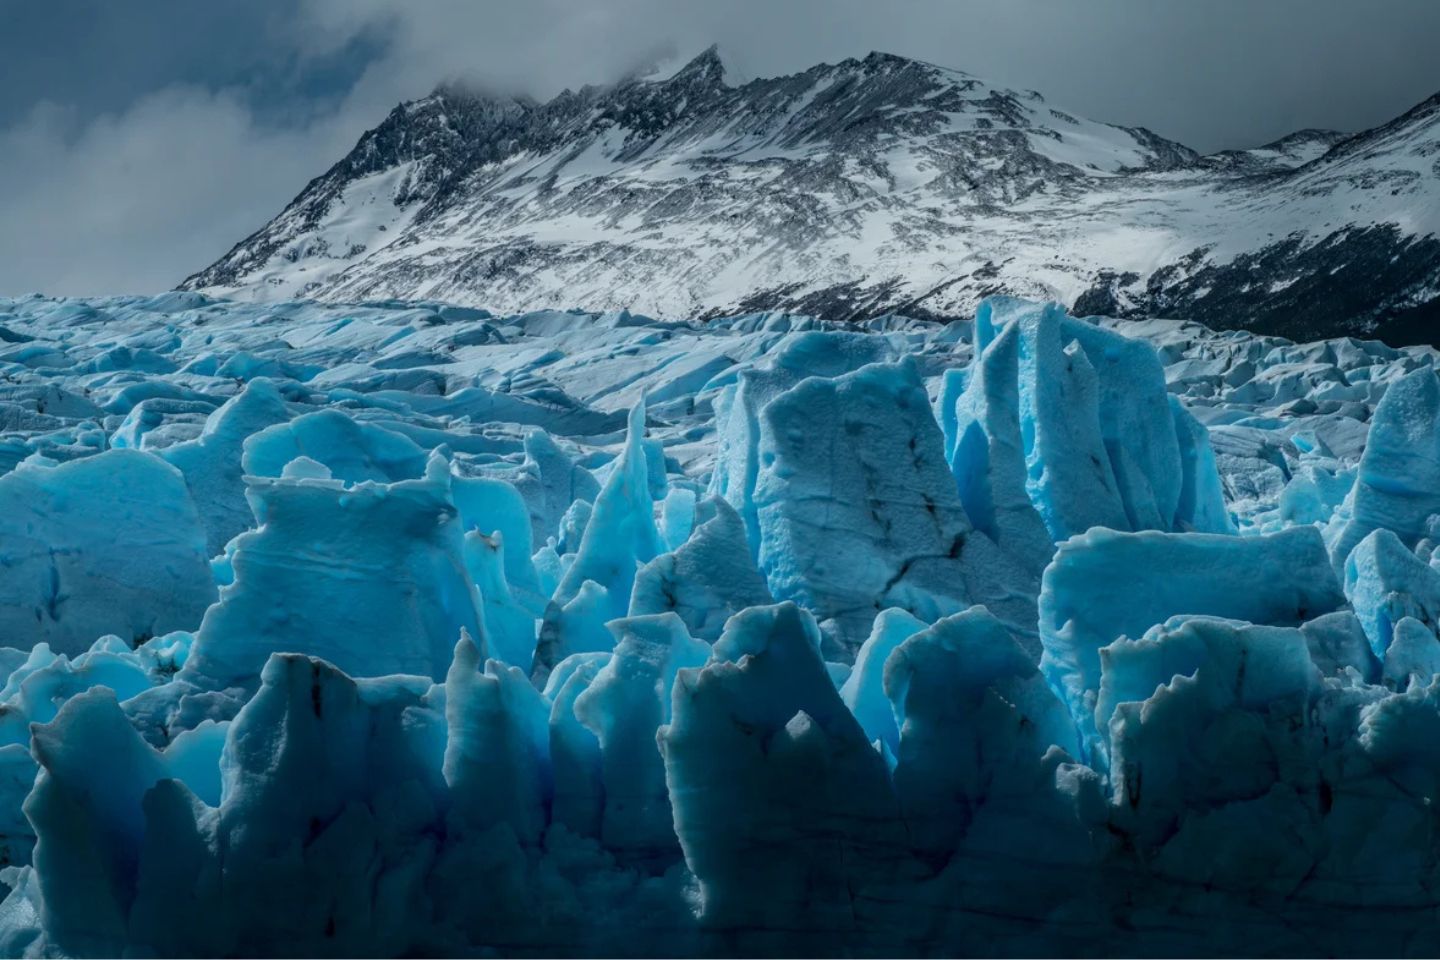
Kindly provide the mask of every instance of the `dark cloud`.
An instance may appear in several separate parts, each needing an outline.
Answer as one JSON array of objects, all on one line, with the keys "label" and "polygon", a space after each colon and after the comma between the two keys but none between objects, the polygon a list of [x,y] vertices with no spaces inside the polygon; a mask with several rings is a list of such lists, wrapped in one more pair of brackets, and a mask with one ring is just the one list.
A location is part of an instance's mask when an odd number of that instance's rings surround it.
[{"label": "dark cloud", "polygon": [[0,293],[42,288],[55,293],[161,289],[211,260],[263,222],[396,103],[452,78],[544,98],[566,87],[610,80],[668,48],[695,51],[716,40],[738,75],[764,76],[880,49],[966,70],[1002,85],[1039,90],[1060,106],[1099,119],[1146,126],[1204,151],[1258,144],[1305,126],[1357,130],[1384,121],[1439,89],[1440,5],[1431,0],[904,0],[363,0],[151,0],[139,4],[95,0],[0,1]]},{"label": "dark cloud", "polygon": [[1146,126],[1205,151],[1260,144],[1306,126],[1351,130],[1374,126],[1440,89],[1440,62],[1432,53],[1440,34],[1440,4],[1430,0],[1010,0],[630,0],[535,0],[513,3],[382,0],[312,0],[312,14],[338,31],[387,18],[396,50],[414,51],[414,62],[397,70],[408,80],[419,65],[541,95],[614,76],[667,41],[695,50],[716,41],[743,74],[768,75],[880,49],[962,69],[1007,86],[1034,89],[1092,118]]},{"label": "dark cloud", "polygon": [[40,101],[63,104],[86,117],[125,110],[146,94],[175,85],[236,90],[262,113],[288,113],[294,102],[325,104],[346,93],[366,67],[385,47],[378,20],[355,24],[341,45],[327,48],[314,44],[300,26],[302,21],[292,0],[145,0],[135,3],[110,3],[99,0],[0,0],[0,56],[5,84],[0,85],[0,127],[20,120]]}]

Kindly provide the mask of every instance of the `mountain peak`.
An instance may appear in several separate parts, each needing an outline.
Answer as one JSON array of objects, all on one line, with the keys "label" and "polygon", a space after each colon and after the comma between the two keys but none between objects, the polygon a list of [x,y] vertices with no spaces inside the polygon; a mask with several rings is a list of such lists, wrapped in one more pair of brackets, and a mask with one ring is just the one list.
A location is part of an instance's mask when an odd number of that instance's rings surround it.
[{"label": "mountain peak", "polygon": [[872,50],[863,58],[862,63],[874,65],[886,65],[890,64],[901,65],[918,64],[923,62],[909,57],[878,50]]},{"label": "mountain peak", "polygon": [[717,44],[713,43],[695,55],[687,57],[687,51],[677,51],[673,49],[651,61],[647,66],[628,75],[621,81],[621,85],[635,81],[654,84],[709,85],[720,87],[731,85],[734,79],[734,73],[725,62]]},{"label": "mountain peak", "polygon": [[666,79],[668,83],[701,83],[719,85],[726,85],[727,68],[720,53],[718,45],[713,43],[689,61],[680,69]]},{"label": "mountain peak", "polygon": [[973,79],[971,75],[963,71],[916,58],[879,50],[872,50],[859,60],[850,62],[873,69],[877,68],[895,70],[910,69],[912,68],[956,78]]}]

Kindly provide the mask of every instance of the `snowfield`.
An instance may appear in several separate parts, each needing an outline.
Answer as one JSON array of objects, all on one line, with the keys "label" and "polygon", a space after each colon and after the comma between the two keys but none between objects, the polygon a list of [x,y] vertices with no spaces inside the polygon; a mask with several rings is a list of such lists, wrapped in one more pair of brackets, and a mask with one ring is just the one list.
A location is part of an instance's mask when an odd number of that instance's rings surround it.
[{"label": "snowfield", "polygon": [[179,291],[151,298],[0,300],[0,852],[0,955],[13,956],[1435,954],[1440,893],[1440,387],[1434,350],[1347,339],[1300,343],[1172,321],[1074,318],[1058,305],[990,297],[971,319],[942,324],[888,315],[855,327],[773,312],[687,322],[575,311],[506,315],[430,301],[240,303]]}]

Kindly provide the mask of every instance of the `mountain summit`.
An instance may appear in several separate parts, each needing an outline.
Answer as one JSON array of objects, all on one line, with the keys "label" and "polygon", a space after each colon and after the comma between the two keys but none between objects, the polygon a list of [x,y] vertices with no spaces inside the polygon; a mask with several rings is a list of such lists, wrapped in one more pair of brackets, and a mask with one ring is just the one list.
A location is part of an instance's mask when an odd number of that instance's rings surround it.
[{"label": "mountain summit", "polygon": [[1094,122],[1057,108],[1038,93],[1005,90],[958,71],[880,52],[790,75],[735,84],[713,46],[678,70],[564,93],[545,103],[488,97],[451,86],[400,106],[273,220],[181,287],[241,298],[338,300],[432,298],[505,310],[574,305],[684,317],[780,308],[846,320],[893,311],[940,318],[969,312],[983,295],[1002,293],[1059,300],[1083,313],[1158,314],[1305,338],[1356,332],[1404,342],[1433,340],[1440,293],[1440,100],[1427,101],[1391,123],[1356,136],[1306,130],[1263,147],[1205,157],[1147,130]]}]

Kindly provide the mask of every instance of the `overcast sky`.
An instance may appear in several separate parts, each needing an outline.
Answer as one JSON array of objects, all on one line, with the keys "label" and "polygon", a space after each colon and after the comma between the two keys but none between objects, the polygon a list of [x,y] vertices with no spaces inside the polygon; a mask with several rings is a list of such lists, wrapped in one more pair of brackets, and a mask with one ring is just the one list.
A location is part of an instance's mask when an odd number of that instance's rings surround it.
[{"label": "overcast sky", "polygon": [[1096,119],[1143,126],[1204,151],[1257,145],[1304,126],[1356,131],[1385,121],[1440,89],[1440,0],[637,0],[0,0],[0,294],[142,292],[166,289],[263,224],[401,99],[422,95],[445,79],[466,79],[492,89],[547,97],[568,86],[610,81],[670,48],[688,52],[717,41],[732,71],[743,77],[771,75],[878,49],[962,69],[1005,86],[1040,90],[1055,104]]}]

